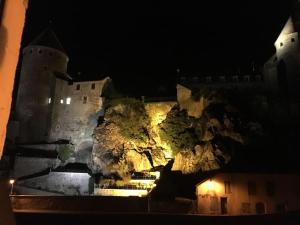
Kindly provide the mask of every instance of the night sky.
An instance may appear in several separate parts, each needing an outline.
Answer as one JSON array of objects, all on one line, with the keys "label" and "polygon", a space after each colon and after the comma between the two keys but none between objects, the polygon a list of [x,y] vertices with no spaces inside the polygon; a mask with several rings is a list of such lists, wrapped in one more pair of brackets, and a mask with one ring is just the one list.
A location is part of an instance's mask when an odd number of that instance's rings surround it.
[{"label": "night sky", "polygon": [[46,28],[50,25],[54,30],[70,58],[68,70],[69,74],[74,77],[90,78],[110,76],[118,88],[126,94],[143,95],[169,95],[169,92],[160,87],[165,85],[168,90],[175,87],[176,75],[176,68],[180,68],[180,73],[210,75],[236,73],[239,67],[242,74],[250,71],[253,60],[259,67],[274,52],[273,43],[287,19],[290,11],[289,1],[285,0],[275,1],[267,0],[237,1],[148,1],[143,0],[134,2],[120,1],[30,0],[26,25],[23,37],[23,46],[25,46]]}]

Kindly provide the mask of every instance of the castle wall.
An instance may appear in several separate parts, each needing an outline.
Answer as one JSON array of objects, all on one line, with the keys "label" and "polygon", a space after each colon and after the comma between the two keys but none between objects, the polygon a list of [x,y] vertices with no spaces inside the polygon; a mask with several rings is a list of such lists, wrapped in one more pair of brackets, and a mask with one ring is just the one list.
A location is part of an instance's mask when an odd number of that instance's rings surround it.
[{"label": "castle wall", "polygon": [[45,141],[48,134],[50,124],[49,123],[51,116],[52,105],[50,101],[54,98],[53,94],[56,79],[54,73],[56,72],[65,73],[67,69],[68,57],[63,53],[51,48],[40,46],[27,46],[23,52],[23,57],[19,87],[16,108],[17,117],[20,123],[20,131],[19,142],[24,143]]},{"label": "castle wall", "polygon": [[94,81],[78,82],[74,82],[71,84],[63,80],[57,79],[56,82],[55,93],[55,97],[53,100],[53,111],[51,119],[51,128],[49,140],[54,141],[61,139],[69,140],[76,145],[75,150],[77,150],[82,146],[87,149],[87,145],[81,145],[83,142],[92,144],[92,137],[93,131],[97,124],[99,116],[103,114],[103,99],[101,96],[102,90],[105,83],[108,79]]},{"label": "castle wall", "polygon": [[66,195],[89,195],[89,183],[90,175],[87,173],[65,172],[51,172],[48,174],[43,176],[32,178],[27,179],[23,181],[18,182],[18,185],[27,187],[32,188],[40,189],[45,191],[58,193],[62,193]]}]

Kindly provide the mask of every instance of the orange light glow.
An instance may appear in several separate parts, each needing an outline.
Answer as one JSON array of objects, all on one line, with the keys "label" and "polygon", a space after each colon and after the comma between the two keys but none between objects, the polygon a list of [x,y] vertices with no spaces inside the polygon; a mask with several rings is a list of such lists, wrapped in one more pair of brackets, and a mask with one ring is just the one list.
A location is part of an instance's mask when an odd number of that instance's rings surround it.
[{"label": "orange light glow", "polygon": [[205,195],[210,194],[208,195],[220,194],[222,190],[222,185],[218,182],[214,180],[208,180],[200,184],[197,188],[199,194],[201,195]]}]

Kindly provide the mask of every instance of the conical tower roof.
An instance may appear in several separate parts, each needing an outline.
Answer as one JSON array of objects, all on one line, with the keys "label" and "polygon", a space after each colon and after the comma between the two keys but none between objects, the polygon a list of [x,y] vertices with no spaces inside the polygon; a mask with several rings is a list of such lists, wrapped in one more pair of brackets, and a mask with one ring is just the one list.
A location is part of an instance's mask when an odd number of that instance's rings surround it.
[{"label": "conical tower roof", "polygon": [[57,37],[53,30],[51,28],[47,28],[40,34],[30,43],[29,42],[29,46],[38,45],[53,48],[62,52],[66,54],[66,52]]}]

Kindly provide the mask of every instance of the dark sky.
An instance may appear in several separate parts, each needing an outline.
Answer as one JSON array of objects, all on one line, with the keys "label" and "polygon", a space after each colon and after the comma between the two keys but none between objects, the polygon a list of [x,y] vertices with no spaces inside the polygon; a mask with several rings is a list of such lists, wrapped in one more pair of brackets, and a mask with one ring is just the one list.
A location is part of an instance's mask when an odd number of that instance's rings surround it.
[{"label": "dark sky", "polygon": [[106,74],[113,78],[117,87],[122,87],[123,91],[143,95],[157,95],[154,83],[174,85],[177,66],[181,69],[182,73],[219,74],[224,73],[228,74],[236,72],[238,67],[245,72],[250,69],[250,65],[253,60],[260,65],[273,53],[273,43],[289,15],[290,6],[288,0],[216,1],[154,1],[142,0],[133,2],[127,1],[95,1],[47,0],[30,0],[23,40],[23,46],[28,43],[52,22],[52,26],[70,58],[69,73],[74,77],[80,70],[81,76],[90,77]]}]

